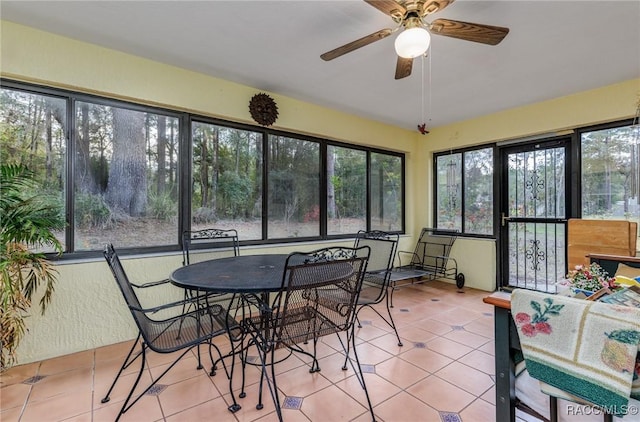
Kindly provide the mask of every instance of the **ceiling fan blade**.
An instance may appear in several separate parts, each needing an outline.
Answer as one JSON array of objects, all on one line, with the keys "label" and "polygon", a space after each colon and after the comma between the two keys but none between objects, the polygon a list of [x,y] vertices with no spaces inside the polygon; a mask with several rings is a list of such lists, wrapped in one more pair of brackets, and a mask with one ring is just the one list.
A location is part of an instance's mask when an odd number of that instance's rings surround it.
[{"label": "ceiling fan blade", "polygon": [[351,42],[332,50],[325,53],[320,56],[323,60],[327,61],[332,60],[345,54],[370,44],[374,42],[382,39],[390,35],[393,31],[390,29],[384,29]]},{"label": "ceiling fan blade", "polygon": [[396,67],[395,78],[396,80],[404,78],[410,75],[412,70],[413,58],[405,58],[398,56]]},{"label": "ceiling fan blade", "polygon": [[431,33],[461,39],[481,43],[492,45],[496,45],[502,41],[509,32],[509,28],[458,21],[446,19],[437,19],[428,26]]},{"label": "ceiling fan blade", "polygon": [[381,11],[386,14],[390,16],[396,20],[401,20],[406,12],[406,8],[402,5],[393,0],[364,0],[365,2]]},{"label": "ceiling fan blade", "polygon": [[449,5],[455,1],[453,0],[427,0],[424,4],[422,9],[421,16],[424,17],[431,14],[441,11]]}]

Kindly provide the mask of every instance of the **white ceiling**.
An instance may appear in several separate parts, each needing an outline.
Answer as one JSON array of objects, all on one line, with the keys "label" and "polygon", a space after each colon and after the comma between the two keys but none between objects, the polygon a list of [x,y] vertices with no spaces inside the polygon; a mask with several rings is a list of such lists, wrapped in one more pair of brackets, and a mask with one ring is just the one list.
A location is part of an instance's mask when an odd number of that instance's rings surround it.
[{"label": "white ceiling", "polygon": [[500,45],[492,46],[434,35],[428,59],[415,58],[412,76],[395,81],[394,35],[329,62],[320,59],[320,54],[383,28],[394,28],[392,19],[361,0],[305,1],[12,1],[1,0],[0,12],[3,19],[255,87],[257,91],[268,91],[410,129],[425,121],[430,128],[614,83],[640,77],[640,1],[519,1],[483,1],[459,0],[427,19],[443,18],[508,27],[511,31]]}]

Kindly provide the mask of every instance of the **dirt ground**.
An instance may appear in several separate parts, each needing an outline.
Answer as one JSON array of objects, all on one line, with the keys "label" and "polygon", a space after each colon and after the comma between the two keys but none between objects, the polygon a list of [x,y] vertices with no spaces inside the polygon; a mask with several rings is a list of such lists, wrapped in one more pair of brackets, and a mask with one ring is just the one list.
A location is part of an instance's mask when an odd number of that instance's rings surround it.
[{"label": "dirt ground", "polygon": [[[117,223],[112,227],[102,229],[98,228],[76,229],[75,236],[75,247],[76,251],[89,250],[101,250],[106,243],[113,243],[118,248],[169,245],[176,245],[179,235],[175,223],[155,219],[139,218]],[[301,223],[274,221],[269,224],[270,238],[290,238],[314,236],[319,235],[319,226],[317,222]],[[229,220],[196,226],[192,229],[201,229],[213,227],[221,229],[237,229],[240,241],[261,239],[262,221],[239,221]],[[342,219],[329,222],[330,234],[347,233],[355,233],[359,230],[364,228],[364,221],[360,219]]]}]

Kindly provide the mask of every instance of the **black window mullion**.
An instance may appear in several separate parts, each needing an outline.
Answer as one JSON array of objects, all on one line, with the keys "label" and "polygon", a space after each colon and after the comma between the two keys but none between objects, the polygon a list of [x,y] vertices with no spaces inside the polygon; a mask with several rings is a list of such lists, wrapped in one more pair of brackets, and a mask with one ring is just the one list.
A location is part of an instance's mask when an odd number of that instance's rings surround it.
[{"label": "black window mullion", "polygon": [[66,210],[65,214],[66,224],[65,233],[66,251],[71,253],[75,251],[75,208],[74,204],[75,192],[75,162],[74,158],[76,155],[76,126],[75,99],[71,97],[67,97],[67,108],[66,112],[67,126],[67,132],[66,137],[67,141],[66,152],[66,179],[64,184],[65,188],[65,202]]}]

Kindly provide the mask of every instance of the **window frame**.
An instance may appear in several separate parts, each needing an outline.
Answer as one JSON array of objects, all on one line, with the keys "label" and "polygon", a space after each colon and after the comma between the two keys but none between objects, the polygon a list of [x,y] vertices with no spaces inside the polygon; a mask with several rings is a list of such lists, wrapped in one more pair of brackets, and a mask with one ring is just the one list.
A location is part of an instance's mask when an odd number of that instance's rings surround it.
[{"label": "window frame", "polygon": [[[432,183],[433,201],[432,226],[437,229],[438,217],[438,171],[437,162],[439,157],[457,154],[461,154],[461,184],[460,188],[461,194],[461,201],[460,205],[461,215],[461,229],[457,236],[464,237],[475,238],[492,239],[496,239],[496,220],[495,213],[497,201],[496,188],[497,190],[497,179],[498,175],[496,171],[497,157],[497,148],[495,142],[485,144],[439,152],[434,152],[432,162]],[[465,165],[465,154],[467,153],[486,149],[492,149],[492,164],[493,168],[492,183],[492,197],[493,216],[491,220],[493,225],[491,234],[471,233],[465,231],[465,177],[464,173]]]},{"label": "window frame", "polygon": [[[122,248],[122,253],[139,255],[177,251],[181,250],[181,233],[191,228],[191,191],[190,186],[193,173],[193,151],[192,128],[193,121],[260,133],[262,137],[263,166],[262,185],[263,192],[262,205],[262,238],[258,240],[249,240],[241,241],[241,245],[267,245],[354,238],[356,233],[327,234],[327,145],[363,151],[366,153],[366,221],[367,231],[371,226],[371,197],[370,186],[371,154],[376,153],[400,158],[401,175],[400,222],[401,230],[396,231],[401,234],[405,233],[406,225],[406,157],[404,153],[349,143],[326,138],[232,121],[184,111],[80,92],[70,90],[0,78],[0,89],[9,89],[35,95],[44,95],[62,99],[66,102],[67,129],[65,133],[66,141],[64,206],[65,218],[67,222],[63,255],[46,254],[48,258],[61,261],[75,259],[94,258],[100,256],[102,250],[75,250],[74,220],[75,216],[74,204],[75,198],[74,182],[75,166],[73,158],[77,152],[76,144],[76,116],[75,107],[77,102],[85,102],[98,105],[121,108],[148,113],[160,114],[177,119],[180,128],[176,177],[178,188],[178,220],[176,224],[175,243],[168,245]],[[320,175],[319,192],[320,213],[319,236],[267,239],[268,209],[267,147],[269,135],[287,137],[319,144]]]}]

